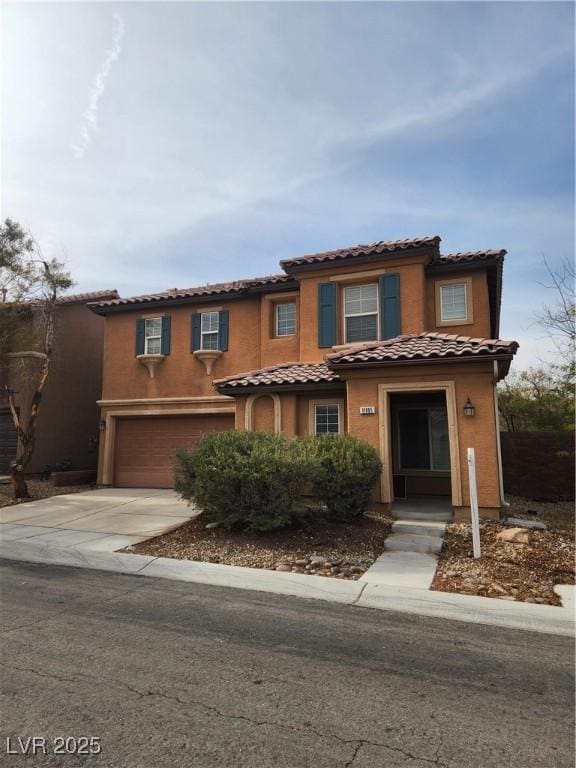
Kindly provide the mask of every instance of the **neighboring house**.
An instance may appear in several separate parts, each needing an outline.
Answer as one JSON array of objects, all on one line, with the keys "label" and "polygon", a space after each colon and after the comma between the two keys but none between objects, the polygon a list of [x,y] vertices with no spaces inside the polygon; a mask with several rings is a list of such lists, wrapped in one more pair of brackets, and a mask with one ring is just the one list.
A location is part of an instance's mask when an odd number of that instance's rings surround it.
[{"label": "neighboring house", "polygon": [[497,517],[503,502],[495,383],[505,376],[518,344],[498,340],[504,250],[440,255],[438,236],[358,246],[282,261],[283,274],[102,302],[92,306],[94,312],[106,317],[103,396],[100,402],[105,429],[101,444],[99,480],[103,485],[171,487],[173,451],[180,446],[192,448],[204,434],[231,428],[277,431],[289,435],[349,433],[369,442],[377,449],[384,465],[376,500],[389,506],[397,498],[444,494],[458,515],[469,503],[466,451],[469,446],[476,450],[479,502],[484,516]]},{"label": "neighboring house", "polygon": [[[105,321],[89,310],[88,302],[118,299],[115,289],[84,294],[63,296],[58,299],[54,317],[54,350],[50,365],[49,377],[45,387],[39,412],[36,441],[32,460],[26,471],[30,474],[41,473],[47,465],[54,465],[70,457],[74,469],[96,469],[99,432],[99,409],[97,403],[102,387],[102,364]],[[14,391],[15,403],[24,422],[37,380],[37,374],[43,361],[42,355],[34,349],[34,342],[24,343],[22,338],[28,338],[24,328],[9,352],[0,358],[0,474],[8,474],[11,462],[16,457],[17,440],[7,399],[3,394],[5,386]],[[33,320],[31,314],[26,318],[23,312],[22,325],[32,326]],[[33,330],[28,336],[33,339]]]}]

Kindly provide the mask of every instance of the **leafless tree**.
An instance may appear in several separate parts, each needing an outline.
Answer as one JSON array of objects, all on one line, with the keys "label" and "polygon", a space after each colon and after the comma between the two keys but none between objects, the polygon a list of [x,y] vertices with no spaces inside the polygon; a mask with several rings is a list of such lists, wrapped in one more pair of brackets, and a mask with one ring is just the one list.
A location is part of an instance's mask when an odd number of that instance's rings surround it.
[{"label": "leafless tree", "polygon": [[552,267],[547,258],[542,258],[548,274],[548,282],[544,284],[544,287],[554,292],[555,299],[552,304],[545,304],[540,312],[536,316],[536,320],[546,331],[553,343],[563,364],[569,372],[574,372],[574,359],[576,344],[576,314],[575,291],[575,265],[568,259],[563,259],[557,268]]},{"label": "leafless tree", "polygon": [[8,219],[0,229],[0,288],[4,305],[11,308],[23,306],[30,311],[34,326],[35,349],[41,360],[40,368],[33,382],[33,392],[28,408],[23,409],[24,413],[18,409],[14,391],[5,385],[3,393],[7,398],[18,441],[17,455],[11,467],[11,476],[15,499],[28,498],[29,493],[25,477],[25,473],[33,454],[36,439],[38,416],[54,350],[54,331],[55,313],[60,292],[70,287],[73,282],[61,263],[55,259],[49,260],[43,258],[40,249],[31,237],[25,233],[19,225]]}]

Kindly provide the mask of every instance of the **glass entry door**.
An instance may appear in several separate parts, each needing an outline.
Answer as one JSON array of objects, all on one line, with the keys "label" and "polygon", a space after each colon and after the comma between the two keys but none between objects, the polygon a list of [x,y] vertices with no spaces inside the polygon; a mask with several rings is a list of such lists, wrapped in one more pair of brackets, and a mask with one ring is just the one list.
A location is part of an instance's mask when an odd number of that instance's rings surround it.
[{"label": "glass entry door", "polygon": [[439,405],[400,407],[398,411],[398,434],[399,450],[398,463],[400,472],[414,471],[421,472],[445,472],[450,471],[449,436],[446,407]]}]

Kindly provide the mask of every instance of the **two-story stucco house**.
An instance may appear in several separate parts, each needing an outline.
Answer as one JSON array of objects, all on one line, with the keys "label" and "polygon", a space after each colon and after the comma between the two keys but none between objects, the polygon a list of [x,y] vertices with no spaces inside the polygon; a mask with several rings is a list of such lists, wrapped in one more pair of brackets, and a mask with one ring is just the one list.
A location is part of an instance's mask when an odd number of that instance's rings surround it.
[{"label": "two-story stucco house", "polygon": [[234,428],[278,431],[289,436],[348,432],[374,445],[384,465],[375,500],[384,504],[416,496],[445,496],[458,516],[469,504],[466,452],[472,446],[476,453],[479,502],[483,516],[498,517],[503,500],[496,394],[496,383],[507,374],[517,343],[498,340],[504,250],[441,255],[439,236],[355,246],[282,261],[282,274],[97,303],[92,310],[106,317],[99,480],[103,485],[171,487],[173,449],[194,446],[205,433]]},{"label": "two-story stucco house", "polygon": [[[54,465],[68,457],[72,460],[72,469],[96,469],[96,447],[98,439],[99,410],[96,401],[102,386],[102,360],[105,322],[86,307],[91,302],[117,299],[119,293],[114,289],[81,294],[63,295],[57,301],[54,316],[53,353],[48,380],[44,389],[38,420],[34,451],[26,473],[35,474],[43,472],[47,465]],[[20,321],[23,337],[16,334],[8,352],[0,357],[0,475],[9,475],[11,462],[17,457],[18,440],[5,392],[6,388],[12,390],[15,404],[23,423],[27,424],[32,399],[44,357],[36,348],[33,329],[34,305],[30,303],[30,314]]]}]

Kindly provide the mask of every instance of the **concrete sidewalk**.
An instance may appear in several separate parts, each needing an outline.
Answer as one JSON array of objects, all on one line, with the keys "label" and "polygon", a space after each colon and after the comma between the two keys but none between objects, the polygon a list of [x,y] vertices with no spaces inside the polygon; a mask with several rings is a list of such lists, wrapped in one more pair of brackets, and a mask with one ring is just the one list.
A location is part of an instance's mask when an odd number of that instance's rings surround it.
[{"label": "concrete sidewalk", "polygon": [[[7,523],[0,527],[7,530],[0,534],[0,558],[72,566],[257,591],[328,601],[369,608],[554,634],[572,636],[574,628],[573,587],[559,587],[565,608],[438,592],[430,590],[356,581],[334,580],[322,577],[117,552],[113,550],[149,537],[188,520],[191,510],[168,492],[143,492],[131,500],[127,492],[123,503],[118,502],[118,491],[97,491],[103,504],[113,505],[99,511],[95,509],[65,523],[55,524],[59,531],[33,530],[39,526],[27,524],[35,517],[26,515],[27,522]],[[118,524],[128,526],[130,522],[118,519],[133,517],[131,534],[123,535],[89,527],[99,525],[99,515],[105,515],[109,521],[113,510]],[[151,519],[149,531],[143,535],[141,518],[148,514]],[[81,539],[87,533],[96,533],[100,538]],[[75,502],[77,512],[84,502],[77,498]],[[84,524],[82,529],[62,527]],[[54,519],[59,519],[55,504]],[[175,512],[181,513],[177,523]],[[21,507],[31,507],[35,502]]]}]

